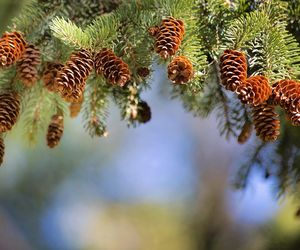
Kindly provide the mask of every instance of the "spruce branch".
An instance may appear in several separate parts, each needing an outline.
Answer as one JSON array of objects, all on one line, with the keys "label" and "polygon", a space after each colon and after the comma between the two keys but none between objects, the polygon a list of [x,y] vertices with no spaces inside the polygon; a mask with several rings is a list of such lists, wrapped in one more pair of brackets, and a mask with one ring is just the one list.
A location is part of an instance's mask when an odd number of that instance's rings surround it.
[{"label": "spruce branch", "polygon": [[63,18],[56,17],[52,22],[50,25],[50,29],[52,30],[54,36],[59,39],[63,41],[65,44],[69,45],[78,49],[84,48],[86,49],[90,47],[90,37],[79,27],[73,23],[69,20],[66,20]]},{"label": "spruce branch", "polygon": [[66,106],[64,102],[55,94],[48,92],[41,84],[37,84],[32,88],[26,90],[23,94],[22,102],[21,107],[21,119],[20,123],[24,127],[24,131],[27,138],[30,143],[34,144],[41,132],[45,130],[52,115],[56,113],[57,107],[65,112]]},{"label": "spruce branch", "polygon": [[107,111],[109,103],[108,94],[111,92],[104,78],[98,77],[94,75],[89,79],[87,89],[85,95],[83,106],[83,112],[84,126],[87,131],[91,137],[97,136],[99,137],[106,136],[107,133],[106,126]]},{"label": "spruce branch", "polygon": [[227,29],[224,40],[225,40],[225,44],[226,48],[235,49],[239,49],[247,46],[247,42],[248,42],[255,38],[264,28],[269,22],[268,15],[264,12],[256,10],[241,17],[232,22]]},{"label": "spruce branch", "polygon": [[107,14],[100,16],[95,20],[94,20],[92,24],[88,26],[85,32],[86,32],[87,37],[91,40],[89,46],[93,51],[96,51],[102,48],[109,47],[111,47],[112,43],[112,41],[116,39],[117,35],[117,29],[119,25],[119,22],[115,14],[111,13],[112,14]]}]

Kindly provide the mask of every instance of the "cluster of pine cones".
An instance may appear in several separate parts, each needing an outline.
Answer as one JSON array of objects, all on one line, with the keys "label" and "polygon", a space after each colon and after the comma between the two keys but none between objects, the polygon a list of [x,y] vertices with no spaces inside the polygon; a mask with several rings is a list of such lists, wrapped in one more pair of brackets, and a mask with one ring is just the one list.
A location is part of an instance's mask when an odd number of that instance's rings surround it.
[{"label": "cluster of pine cones", "polygon": [[[131,79],[131,73],[127,64],[120,58],[116,56],[112,50],[105,48],[96,53],[85,50],[81,50],[72,54],[69,59],[64,65],[57,62],[50,62],[46,64],[41,75],[45,86],[49,91],[58,93],[64,100],[70,103],[70,117],[76,117],[80,111],[83,98],[83,94],[86,82],[93,69],[97,74],[102,75],[109,83],[122,87]],[[0,40],[0,68],[6,68],[15,64],[17,71],[16,77],[23,83],[25,87],[32,87],[40,77],[38,71],[38,67],[41,63],[41,55],[40,51],[35,45],[27,43],[20,32],[15,31],[10,33],[5,33]],[[20,94],[15,90],[14,85],[11,85],[10,89],[3,91],[0,95],[0,133],[4,133],[12,129],[18,119],[20,111]],[[46,137],[48,147],[53,148],[58,144],[63,134],[63,125],[64,121],[62,112],[58,111],[51,119]],[[4,150],[4,142],[2,137],[0,137],[0,164],[3,160]]]},{"label": "cluster of pine cones", "polygon": [[[177,19],[170,17],[162,20],[161,26],[151,27],[149,30],[149,34],[155,38],[155,50],[161,58],[165,60],[174,56],[179,49],[185,33],[184,24],[182,20]],[[194,75],[193,66],[191,62],[187,57],[183,56],[176,56],[171,61],[168,66],[168,78],[175,84],[186,84],[192,79]]]},{"label": "cluster of pine cones", "polygon": [[279,115],[276,113],[275,108],[278,104],[286,113],[287,119],[295,126],[300,126],[300,83],[293,80],[282,80],[275,82],[272,86],[267,77],[260,75],[252,76],[247,79],[247,60],[245,54],[242,52],[234,50],[225,50],[220,59],[220,69],[222,85],[227,89],[236,93],[241,102],[251,107],[252,111],[252,122],[248,121],[245,124],[238,139],[239,143],[243,143],[250,137],[253,123],[257,135],[265,142],[274,141],[277,139],[280,133],[280,124]]}]

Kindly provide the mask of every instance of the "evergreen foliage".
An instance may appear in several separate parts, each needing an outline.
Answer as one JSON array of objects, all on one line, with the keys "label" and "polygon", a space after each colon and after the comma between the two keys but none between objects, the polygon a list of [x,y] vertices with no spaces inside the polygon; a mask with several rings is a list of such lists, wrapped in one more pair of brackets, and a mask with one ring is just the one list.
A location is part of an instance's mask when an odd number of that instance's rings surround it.
[{"label": "evergreen foliage", "polygon": [[[187,110],[198,116],[205,117],[213,113],[217,116],[221,135],[237,138],[245,122],[251,121],[250,108],[240,103],[235,94],[227,92],[221,85],[219,77],[219,59],[225,49],[241,50],[246,53],[248,62],[248,76],[263,75],[269,78],[271,84],[282,79],[290,79],[299,80],[300,74],[299,20],[300,0],[285,1],[275,0],[268,1],[222,0],[107,0],[103,1],[89,0],[78,1],[72,0],[31,0],[18,18],[14,19],[8,31],[16,30],[23,33],[27,41],[39,47],[42,55],[39,71],[41,77],[47,62],[56,62],[65,63],[72,52],[83,49],[88,50],[93,55],[104,48],[110,49],[128,65],[131,72],[131,79],[124,87],[114,86],[107,83],[103,76],[98,76],[94,72],[90,75],[85,88],[83,108],[83,124],[91,136],[103,136],[107,134],[106,121],[110,100],[120,108],[122,118],[134,127],[140,123],[133,114],[142,101],[140,97],[141,93],[151,87],[151,69],[154,62],[166,68],[171,59],[164,61],[154,52],[154,39],[148,32],[151,27],[159,26],[163,19],[170,16],[183,21],[185,28],[184,38],[176,55],[183,55],[192,62],[195,74],[192,81],[184,85],[171,84],[172,97],[180,99]],[[66,112],[66,102],[55,93],[50,92],[43,87],[42,78],[30,89],[24,87],[16,75],[16,66],[1,70],[0,86],[2,90],[13,89],[22,95],[22,112],[20,126],[24,126],[25,133],[31,141],[42,131],[44,132],[52,116],[59,110]],[[282,180],[282,176],[298,173],[300,169],[295,158],[299,155],[293,152],[297,145],[295,128],[291,129],[282,119],[282,135],[279,141],[274,144],[261,144],[256,147],[247,167],[241,170],[240,175],[244,181],[250,170],[249,166],[266,164],[266,169],[273,168],[273,162],[279,170],[274,174]],[[279,155],[276,164],[272,160],[261,160],[264,151],[270,148]],[[149,69],[150,75],[146,77],[139,76],[138,70],[142,68]],[[284,165],[287,172],[283,173],[282,169]],[[281,181],[280,187],[287,186]]]}]

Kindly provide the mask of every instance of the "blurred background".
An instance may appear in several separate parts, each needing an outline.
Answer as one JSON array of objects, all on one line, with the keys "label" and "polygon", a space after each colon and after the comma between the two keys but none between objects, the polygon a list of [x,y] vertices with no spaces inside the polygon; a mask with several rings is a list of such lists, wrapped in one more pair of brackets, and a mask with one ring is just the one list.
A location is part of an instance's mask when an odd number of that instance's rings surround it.
[{"label": "blurred background", "polygon": [[[245,190],[235,190],[232,184],[236,171],[242,163],[246,147],[220,137],[214,115],[205,120],[200,120],[185,112],[180,103],[169,98],[169,85],[165,77],[166,73],[154,66],[156,71],[153,80],[153,86],[143,98],[152,107],[152,120],[145,125],[128,129],[125,123],[120,121],[119,111],[112,105],[108,129],[110,135],[106,138],[97,138],[91,139],[82,127],[81,118],[66,121],[65,130],[61,145],[52,151],[46,147],[45,138],[41,138],[36,146],[30,147],[24,139],[22,128],[16,127],[14,132],[8,135],[5,162],[0,171],[0,250],[38,249],[51,250],[85,249],[114,250],[300,250],[300,223],[295,214],[298,205],[287,194],[278,200],[272,180],[266,180],[264,171],[255,170],[252,174]],[[2,33],[26,1],[16,0],[0,0],[0,28]]]}]

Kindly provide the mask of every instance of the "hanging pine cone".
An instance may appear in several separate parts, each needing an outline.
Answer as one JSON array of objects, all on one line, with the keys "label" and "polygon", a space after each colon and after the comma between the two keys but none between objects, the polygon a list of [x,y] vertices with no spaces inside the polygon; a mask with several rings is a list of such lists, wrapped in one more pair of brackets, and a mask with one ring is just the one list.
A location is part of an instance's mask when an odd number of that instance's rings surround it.
[{"label": "hanging pine cone", "polygon": [[57,91],[55,83],[55,80],[57,76],[59,71],[63,68],[64,65],[60,63],[48,62],[43,73],[43,78],[44,86],[51,92],[55,92]]},{"label": "hanging pine cone", "polygon": [[285,111],[287,115],[287,119],[290,120],[293,126],[300,126],[300,97],[297,97],[290,101],[288,106],[285,109]]},{"label": "hanging pine cone", "polygon": [[290,120],[293,126],[300,126],[300,113],[293,113],[288,111],[286,112],[287,114],[287,119]]},{"label": "hanging pine cone", "polygon": [[151,109],[147,103],[148,102],[142,101],[140,101],[138,105],[138,110],[137,117],[136,119],[141,123],[146,123],[151,120]]},{"label": "hanging pine cone", "polygon": [[283,108],[287,110],[291,109],[290,108],[290,104],[291,104],[293,100],[297,99],[300,95],[299,96],[300,90],[300,83],[294,80],[282,80],[277,82],[272,86],[272,94],[270,98],[274,104],[278,105],[278,104]]},{"label": "hanging pine cone", "polygon": [[277,105],[279,104],[285,111],[287,115],[287,119],[291,121],[292,125],[296,126],[300,125],[300,86],[299,82],[298,82],[294,80],[283,80],[276,82],[273,86],[272,91],[272,95],[269,101],[270,102]]},{"label": "hanging pine cone", "polygon": [[54,115],[53,115],[51,119],[51,122],[48,127],[47,138],[46,136],[47,141],[47,145],[51,148],[53,148],[57,146],[58,145],[63,134],[64,128],[64,120],[62,115],[58,114]]},{"label": "hanging pine cone", "polygon": [[35,45],[31,44],[30,45],[26,45],[26,48],[24,53],[20,60],[18,61],[17,66],[18,73],[19,77],[23,83],[26,87],[31,87],[37,81],[38,75],[38,70],[37,68],[41,61],[40,56],[41,56],[40,51]]},{"label": "hanging pine cone", "polygon": [[251,136],[253,130],[253,126],[251,122],[247,121],[246,121],[242,128],[241,132],[238,137],[238,142],[239,144],[243,144],[248,141],[248,140]]},{"label": "hanging pine cone", "polygon": [[120,58],[116,56],[112,50],[105,48],[96,54],[95,59],[95,69],[98,75],[103,75],[111,84],[115,85],[119,85],[121,87],[122,87],[129,81],[131,77],[130,74],[129,66]]},{"label": "hanging pine cone", "polygon": [[264,103],[257,106],[253,107],[252,114],[253,121],[256,132],[256,135],[260,137],[263,141],[267,142],[276,140],[280,133],[280,122],[278,118],[278,114],[276,114],[275,109],[275,107],[267,104],[268,103]]},{"label": "hanging pine cone", "polygon": [[137,73],[140,77],[145,78],[149,76],[150,72],[149,68],[145,67],[140,67],[138,68],[137,69]]},{"label": "hanging pine cone", "polygon": [[4,33],[1,39],[0,40],[0,67],[4,67],[9,66],[13,64],[20,59],[25,51],[26,42],[20,32],[13,32],[11,33]]},{"label": "hanging pine cone", "polygon": [[252,76],[245,80],[243,84],[236,89],[238,96],[242,103],[255,106],[264,102],[268,100],[272,92],[272,89],[267,78],[263,76]]},{"label": "hanging pine cone", "polygon": [[80,113],[83,101],[83,96],[81,96],[81,97],[77,102],[73,102],[69,105],[70,117],[72,118],[76,118],[79,114]]},{"label": "hanging pine cone", "polygon": [[223,54],[220,59],[220,66],[221,80],[226,89],[233,91],[236,91],[237,88],[240,87],[247,77],[247,62],[245,54],[241,52],[234,50],[225,50]]},{"label": "hanging pine cone", "polygon": [[5,146],[4,141],[2,135],[0,138],[0,165],[2,165],[4,158],[5,150]]},{"label": "hanging pine cone", "polygon": [[85,86],[86,81],[92,70],[94,65],[91,54],[87,50],[82,50],[78,52],[73,54],[72,54],[70,58],[64,66],[58,73],[55,83],[55,88],[60,94],[67,102],[75,102],[80,99],[83,93]]},{"label": "hanging pine cone", "polygon": [[17,121],[19,115],[20,109],[20,98],[18,94],[13,92],[7,92],[9,93],[4,93],[0,94],[0,133],[5,132],[11,130],[14,125]]},{"label": "hanging pine cone", "polygon": [[174,58],[168,66],[168,77],[173,83],[178,84],[185,84],[190,81],[193,77],[194,73],[193,70],[193,66],[190,60],[184,56],[178,56]]},{"label": "hanging pine cone", "polygon": [[168,58],[174,55],[178,50],[182,42],[185,30],[183,21],[172,17],[171,17],[164,19],[159,27],[154,27],[149,29],[149,33],[153,36],[155,36],[155,50],[162,58],[166,60]]}]

